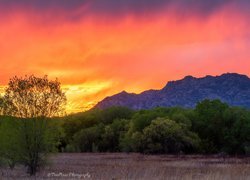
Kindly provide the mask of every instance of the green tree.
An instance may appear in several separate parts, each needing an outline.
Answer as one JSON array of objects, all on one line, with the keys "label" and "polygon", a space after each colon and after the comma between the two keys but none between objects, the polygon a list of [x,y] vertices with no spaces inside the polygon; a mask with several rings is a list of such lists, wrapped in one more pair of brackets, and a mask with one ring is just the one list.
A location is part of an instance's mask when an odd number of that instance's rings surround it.
[{"label": "green tree", "polygon": [[23,78],[15,77],[10,80],[7,88],[4,95],[3,100],[3,115],[16,117],[20,118],[18,124],[19,134],[21,145],[16,153],[18,154],[21,159],[20,162],[26,166],[30,175],[35,175],[38,169],[46,159],[48,152],[52,151],[53,147],[57,144],[56,136],[52,136],[53,133],[58,134],[52,127],[48,118],[62,115],[64,111],[64,106],[66,103],[66,96],[62,91],[58,80],[52,81],[48,80],[47,76],[40,78],[32,75],[30,76],[26,76]]},{"label": "green tree", "polygon": [[[28,169],[28,173],[33,176],[37,171],[38,170],[45,165],[46,165],[47,159],[48,154],[51,153],[55,152],[57,147],[59,143],[59,140],[61,133],[56,122],[50,119],[38,118],[32,118],[30,119],[20,119],[19,128],[19,134],[20,138],[17,138],[20,140],[21,144],[19,154],[20,152],[20,162],[25,165]],[[27,131],[26,134],[22,132]]]},{"label": "green tree", "polygon": [[228,108],[224,113],[225,126],[222,130],[223,134],[223,151],[224,151],[231,154],[235,153],[240,154],[250,154],[250,112],[244,109],[240,108]]},{"label": "green tree", "polygon": [[143,137],[143,133],[138,131],[134,132],[132,132],[128,131],[123,138],[120,139],[120,143],[121,151],[126,152],[139,152],[143,153],[144,151]]},{"label": "green tree", "polygon": [[199,144],[199,139],[197,135],[191,132],[184,126],[175,122],[175,121],[164,118],[158,118],[154,120],[153,120],[150,125],[143,130],[143,143],[141,143],[145,146],[143,148],[144,152],[151,153],[178,153],[181,151],[186,152],[192,149],[192,150],[198,148]]},{"label": "green tree", "polygon": [[119,119],[130,119],[134,113],[134,111],[126,107],[121,107],[117,106],[119,107],[111,107],[101,111],[99,116],[100,120],[103,124],[111,124],[114,120]]},{"label": "green tree", "polygon": [[101,136],[104,131],[104,126],[103,124],[99,124],[99,125],[83,129],[75,134],[73,138],[73,141],[70,145],[74,147],[75,151],[80,152],[88,152],[99,151],[99,145],[101,140]]},{"label": "green tree", "polygon": [[166,114],[158,111],[157,109],[154,109],[150,110],[142,110],[135,113],[131,120],[130,131],[134,132],[139,131],[141,132],[146,127],[150,124],[152,120],[158,117],[166,116]]},{"label": "green tree", "polygon": [[176,122],[185,126],[190,129],[192,127],[192,123],[191,121],[184,113],[180,112],[179,113],[175,113],[169,117],[172,119]]},{"label": "green tree", "polygon": [[68,144],[71,142],[72,142],[74,134],[82,130],[83,129],[91,127],[96,125],[100,123],[102,119],[102,111],[98,109],[91,109],[91,110],[84,112],[82,112],[78,113],[63,117],[62,122],[63,120],[63,128],[65,132],[65,143]]},{"label": "green tree", "polygon": [[223,116],[224,112],[230,107],[225,103],[223,103],[219,100],[205,100],[203,101],[198,103],[195,109],[196,118],[193,121],[193,130],[198,133],[198,134],[202,140],[203,150],[208,153],[214,153],[219,152],[222,148],[224,139],[223,138],[223,129],[225,126],[225,121]]},{"label": "green tree", "polygon": [[112,152],[116,152],[120,150],[120,141],[122,137],[123,137],[126,132],[128,128],[128,124],[129,120],[123,119],[118,119],[114,121],[113,122],[113,123],[109,125],[105,126],[104,132],[102,135],[102,150],[105,151]]}]

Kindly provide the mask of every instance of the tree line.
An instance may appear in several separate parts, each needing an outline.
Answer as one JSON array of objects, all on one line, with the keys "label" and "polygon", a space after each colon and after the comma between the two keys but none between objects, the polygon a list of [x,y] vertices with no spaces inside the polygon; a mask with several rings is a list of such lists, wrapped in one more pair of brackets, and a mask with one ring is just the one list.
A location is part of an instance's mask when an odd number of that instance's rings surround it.
[{"label": "tree line", "polygon": [[0,98],[0,138],[0,166],[8,166],[11,170],[17,165],[23,165],[30,175],[35,175],[38,170],[46,165],[48,154],[55,152],[134,152],[148,154],[206,154],[225,153],[233,155],[250,155],[250,110],[238,107],[232,107],[218,100],[206,100],[199,102],[194,109],[187,109],[179,107],[159,107],[147,110],[134,110],[124,107],[112,107],[104,110],[98,109],[93,109],[85,112],[69,115],[64,115],[64,109],[66,102],[66,97],[61,88],[58,80],[50,81],[47,76],[39,78],[32,75],[21,78],[15,77],[10,80],[4,96]]},{"label": "tree line", "polygon": [[112,107],[108,109],[102,110],[95,109],[90,111],[69,116],[63,118],[63,128],[65,135],[62,141],[63,145],[61,151],[70,152],[128,152],[177,154],[179,153],[192,154],[196,153],[203,154],[225,153],[233,155],[250,155],[250,111],[246,109],[237,107],[232,107],[218,100],[205,100],[198,103],[194,109],[186,109],[179,107],[168,108],[160,107],[148,110],[144,110],[134,111],[125,107]]}]

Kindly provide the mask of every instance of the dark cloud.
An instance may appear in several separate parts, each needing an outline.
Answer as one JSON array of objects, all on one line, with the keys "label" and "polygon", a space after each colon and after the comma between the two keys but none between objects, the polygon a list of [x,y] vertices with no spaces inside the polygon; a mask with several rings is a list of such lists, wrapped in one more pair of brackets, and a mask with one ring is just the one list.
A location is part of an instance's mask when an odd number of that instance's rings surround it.
[{"label": "dark cloud", "polygon": [[170,8],[174,8],[174,9],[177,13],[181,13],[185,12],[190,13],[200,13],[200,15],[206,15],[212,12],[216,9],[230,2],[232,0],[211,0],[207,1],[201,0],[135,0],[112,0],[106,1],[100,0],[96,0],[94,4],[93,2],[91,5],[95,12],[103,13],[108,14],[115,14],[113,13],[123,14],[129,12],[133,14],[140,14],[154,12],[152,13],[157,12],[161,10],[166,10],[166,11]]},{"label": "dark cloud", "polygon": [[[199,17],[207,16],[218,10],[223,7],[230,4],[234,4],[235,8],[244,9],[248,12],[250,1],[248,0],[0,0],[0,8],[2,12],[7,13],[17,9],[24,9],[27,11],[35,11],[38,13],[44,13],[46,10],[52,13],[52,15],[56,16],[58,12],[64,12],[67,17],[74,19],[80,18],[86,15],[93,14],[101,16],[106,16],[119,17],[124,15],[129,14],[137,16],[143,16],[170,10],[175,12],[177,15],[184,16],[195,15]],[[77,13],[73,12],[77,11]]]}]

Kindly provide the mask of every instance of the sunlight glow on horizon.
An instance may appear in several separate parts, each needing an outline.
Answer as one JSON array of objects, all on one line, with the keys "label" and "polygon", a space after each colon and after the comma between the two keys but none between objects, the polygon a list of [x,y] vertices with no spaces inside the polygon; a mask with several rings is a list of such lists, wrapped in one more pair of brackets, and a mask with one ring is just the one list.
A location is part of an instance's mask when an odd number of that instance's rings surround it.
[{"label": "sunlight glow on horizon", "polygon": [[110,12],[103,11],[101,15],[96,9],[85,10],[91,5],[87,4],[74,11],[67,6],[56,9],[57,17],[50,17],[52,8],[33,9],[25,6],[14,6],[10,14],[6,12],[6,17],[0,17],[0,59],[1,63],[0,70],[0,93],[4,91],[2,87],[7,85],[9,78],[15,75],[20,76],[33,74],[37,76],[47,75],[52,80],[57,77],[62,84],[62,88],[66,93],[68,100],[67,113],[84,111],[92,107],[99,101],[108,96],[124,91],[139,93],[148,89],[161,89],[168,81],[180,79],[187,75],[198,77],[209,75],[218,75],[228,72],[234,72],[250,76],[250,55],[249,51],[250,45],[249,19],[250,15],[242,13],[231,5],[220,7],[207,15],[203,12],[187,12],[186,16],[182,15],[171,6],[167,9],[161,8],[143,12],[139,11],[135,13],[125,8],[124,14],[115,16]]}]

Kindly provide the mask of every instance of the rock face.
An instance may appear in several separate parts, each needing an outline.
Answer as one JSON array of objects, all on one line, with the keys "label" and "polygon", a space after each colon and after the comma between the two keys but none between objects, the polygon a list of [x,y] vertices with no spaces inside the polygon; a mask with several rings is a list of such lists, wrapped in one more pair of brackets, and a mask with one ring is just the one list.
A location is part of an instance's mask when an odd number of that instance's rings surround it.
[{"label": "rock face", "polygon": [[181,80],[168,82],[164,88],[160,90],[150,90],[143,92],[139,94],[128,93],[124,91],[111,97],[107,97],[96,105],[94,108],[98,108],[103,109],[113,106],[125,106],[136,110],[141,109],[149,109],[155,107],[169,107],[178,106],[190,108],[194,107],[198,102],[207,99],[219,99],[224,102],[228,103],[229,105],[250,108],[250,80],[247,76],[234,73],[227,73],[220,76],[208,76],[201,78],[196,78],[191,76],[187,76]]}]

